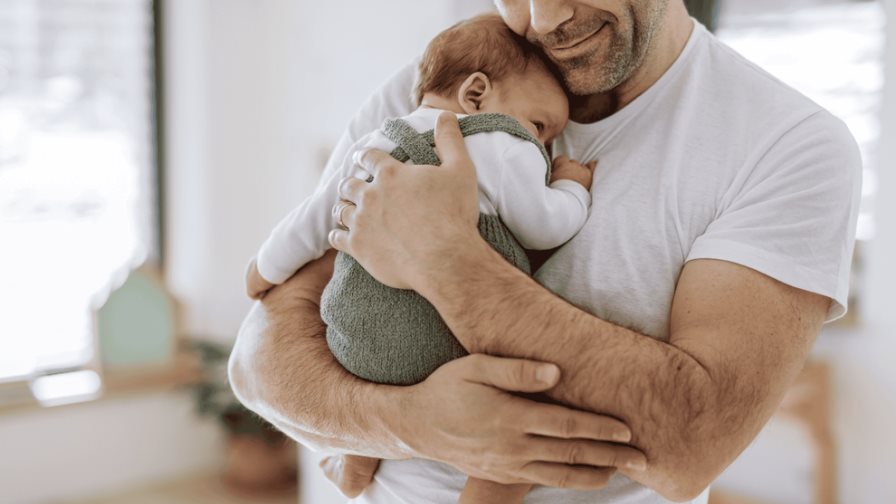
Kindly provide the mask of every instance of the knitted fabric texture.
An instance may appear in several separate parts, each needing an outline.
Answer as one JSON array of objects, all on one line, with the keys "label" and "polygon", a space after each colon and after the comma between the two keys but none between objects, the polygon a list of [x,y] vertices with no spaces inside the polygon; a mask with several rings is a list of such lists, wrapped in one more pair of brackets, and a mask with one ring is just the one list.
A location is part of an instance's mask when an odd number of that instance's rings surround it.
[{"label": "knitted fabric texture", "polygon": [[[432,305],[415,291],[391,288],[377,281],[350,255],[340,252],[336,257],[333,277],[321,295],[321,317],[327,325],[326,338],[330,350],[343,367],[354,375],[372,382],[400,385],[408,385],[420,382],[442,364],[467,354]],[[398,119],[386,121],[383,133],[398,146],[390,155],[402,162],[410,160],[416,164],[439,165],[440,161],[433,148],[433,130],[419,133],[404,121]],[[509,262],[528,274],[530,267],[526,253],[497,215],[479,214],[478,229],[483,238]],[[549,181],[550,160],[545,148],[514,119],[500,114],[480,114],[464,117],[459,121],[463,135],[502,131],[538,145],[545,158]]]}]

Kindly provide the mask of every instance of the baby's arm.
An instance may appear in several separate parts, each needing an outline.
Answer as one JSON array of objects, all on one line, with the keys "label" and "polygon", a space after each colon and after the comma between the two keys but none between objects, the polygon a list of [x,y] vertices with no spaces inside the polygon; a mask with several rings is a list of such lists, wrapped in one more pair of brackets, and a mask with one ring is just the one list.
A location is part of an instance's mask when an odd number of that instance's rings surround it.
[{"label": "baby's arm", "polygon": [[529,142],[521,142],[508,149],[502,158],[501,179],[496,205],[500,217],[524,248],[538,250],[548,250],[564,244],[580,230],[586,221],[591,203],[590,187],[595,163],[582,165],[565,157],[560,157],[555,161],[550,187],[545,184],[546,171],[545,161],[538,148]]},{"label": "baby's arm", "polygon": [[352,160],[352,155],[356,149],[368,142],[372,138],[368,135],[360,140],[351,148],[340,166],[328,173],[318,185],[315,192],[279,222],[262,246],[256,258],[250,266],[247,275],[247,291],[250,297],[258,298],[271,287],[283,283],[305,264],[322,256],[329,249],[328,234],[336,225],[336,219],[331,210],[338,200],[337,190],[339,182],[346,177],[352,175],[365,179],[367,175],[357,171]]}]

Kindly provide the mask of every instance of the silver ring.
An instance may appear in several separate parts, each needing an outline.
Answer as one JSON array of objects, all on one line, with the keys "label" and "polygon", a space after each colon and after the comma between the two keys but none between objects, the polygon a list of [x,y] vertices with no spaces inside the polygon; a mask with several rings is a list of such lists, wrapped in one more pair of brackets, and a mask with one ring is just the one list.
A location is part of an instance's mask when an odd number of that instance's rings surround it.
[{"label": "silver ring", "polygon": [[348,230],[348,226],[343,222],[343,216],[344,210],[351,206],[355,206],[354,203],[342,200],[336,204],[333,209],[333,213],[336,218],[337,225],[341,228]]}]

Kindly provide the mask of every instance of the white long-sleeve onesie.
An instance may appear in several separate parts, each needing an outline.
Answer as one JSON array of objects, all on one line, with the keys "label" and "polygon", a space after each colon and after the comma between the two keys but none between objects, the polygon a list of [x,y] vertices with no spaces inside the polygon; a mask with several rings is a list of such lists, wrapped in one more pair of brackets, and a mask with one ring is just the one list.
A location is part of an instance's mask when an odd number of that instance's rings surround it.
[{"label": "white long-sleeve onesie", "polygon": [[[532,143],[503,132],[491,132],[465,136],[465,144],[477,171],[480,212],[490,215],[498,215],[525,249],[546,250],[559,246],[571,239],[583,226],[587,219],[591,201],[590,191],[578,183],[568,180],[557,180],[548,186],[545,182],[547,166],[539,148]],[[257,257],[257,268],[262,277],[272,284],[281,284],[306,264],[322,256],[330,248],[327,234],[338,225],[331,209],[338,202],[337,187],[342,179],[349,176],[365,179],[369,176],[353,163],[353,154],[358,150],[373,147],[389,153],[397,146],[378,130],[366,135],[354,144],[336,170],[326,173],[314,193],[282,220],[262,246]],[[421,107],[403,119],[419,132],[433,129],[441,110]]]}]

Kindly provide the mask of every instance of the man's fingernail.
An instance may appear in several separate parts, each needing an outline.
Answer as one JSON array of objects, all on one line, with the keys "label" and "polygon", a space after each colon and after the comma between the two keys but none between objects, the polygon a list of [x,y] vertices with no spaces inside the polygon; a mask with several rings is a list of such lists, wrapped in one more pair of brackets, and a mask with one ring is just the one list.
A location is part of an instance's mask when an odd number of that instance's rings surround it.
[{"label": "man's fingernail", "polygon": [[454,120],[456,120],[456,116],[452,113],[448,112],[443,112],[439,115],[438,120],[438,122],[444,125],[446,125]]},{"label": "man's fingernail", "polygon": [[623,442],[627,442],[631,441],[631,432],[626,430],[627,431],[619,431],[613,435],[613,440],[616,441]]},{"label": "man's fingernail", "polygon": [[540,382],[548,384],[554,383],[559,373],[559,369],[555,366],[551,365],[545,365],[539,367],[536,372],[536,379]]},{"label": "man's fingernail", "polygon": [[626,463],[625,467],[632,470],[641,471],[645,470],[647,467],[646,461],[640,459],[638,460],[633,460]]}]

